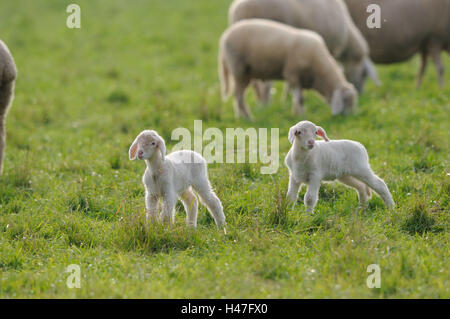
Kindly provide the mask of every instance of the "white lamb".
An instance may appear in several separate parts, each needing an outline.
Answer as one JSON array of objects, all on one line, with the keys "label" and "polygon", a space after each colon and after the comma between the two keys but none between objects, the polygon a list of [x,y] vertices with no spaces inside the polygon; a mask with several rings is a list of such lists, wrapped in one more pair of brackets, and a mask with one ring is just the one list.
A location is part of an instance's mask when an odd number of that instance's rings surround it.
[{"label": "white lamb", "polygon": [[[310,121],[302,121],[289,129],[289,140],[292,145],[285,159],[285,163],[289,170],[289,185],[287,196],[295,205],[297,199],[299,188],[303,183],[307,184],[308,188],[304,198],[304,203],[308,211],[312,213],[317,202],[321,181],[331,181],[336,180],[357,190],[361,206],[367,206],[371,195],[370,188],[380,195],[387,207],[392,208],[396,205],[384,181],[374,174],[370,166],[367,152],[364,146],[358,142],[349,140],[329,140],[324,130]],[[321,136],[325,141],[315,141],[316,136]]]},{"label": "white lamb", "polygon": [[222,227],[226,224],[222,204],[212,189],[207,174],[207,167],[205,159],[199,154],[188,150],[177,151],[165,156],[166,149],[164,140],[154,130],[144,130],[135,139],[129,150],[129,156],[130,160],[138,159],[145,160],[147,167],[143,176],[143,181],[146,191],[146,207],[147,217],[156,220],[158,212],[159,200],[162,199],[163,203],[163,210],[161,214],[161,219],[172,224],[174,220],[174,209],[178,198],[180,198],[183,204],[187,214],[187,225],[195,227],[197,223],[198,201],[193,190],[198,194],[202,202],[206,205],[214,220],[217,226]]}]

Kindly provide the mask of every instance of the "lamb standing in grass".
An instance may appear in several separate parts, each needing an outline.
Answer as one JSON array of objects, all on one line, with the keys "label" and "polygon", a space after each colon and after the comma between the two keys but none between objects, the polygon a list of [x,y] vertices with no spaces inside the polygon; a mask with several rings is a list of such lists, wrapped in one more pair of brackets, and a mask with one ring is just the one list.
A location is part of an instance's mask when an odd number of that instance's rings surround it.
[{"label": "lamb standing in grass", "polygon": [[6,116],[14,96],[14,91],[15,81],[17,74],[16,66],[10,52],[8,48],[3,41],[0,40],[0,175],[2,174],[3,168],[3,163],[4,151],[6,143],[6,131],[5,127],[6,123]]},{"label": "lamb standing in grass", "polygon": [[[308,188],[304,198],[304,203],[308,211],[312,213],[317,202],[320,185],[322,180],[329,181],[337,180],[344,184],[357,190],[361,206],[367,206],[371,195],[370,188],[380,195],[387,207],[392,208],[396,205],[385,183],[370,168],[367,151],[362,144],[349,140],[329,140],[324,129],[308,121],[301,121],[289,130],[289,140],[292,145],[285,159],[285,163],[289,170],[289,185],[287,197],[295,203],[297,199],[299,188],[302,183],[308,184]],[[321,136],[325,141],[315,141],[316,136]]]},{"label": "lamb standing in grass", "polygon": [[225,217],[223,211],[222,204],[212,189],[207,174],[207,167],[205,159],[199,154],[188,150],[177,151],[165,156],[166,150],[164,141],[154,130],[145,130],[138,135],[129,150],[129,156],[130,160],[138,159],[145,160],[147,167],[143,176],[143,182],[146,189],[146,204],[147,218],[157,219],[159,200],[163,199],[163,210],[161,214],[161,219],[172,224],[174,220],[174,210],[176,202],[179,197],[182,201],[187,214],[187,223],[189,226],[196,227],[197,221],[198,201],[193,191],[197,192],[202,202],[206,205],[214,220],[217,226],[222,227],[225,225]]},{"label": "lamb standing in grass", "polygon": [[303,112],[303,100],[300,92],[300,88],[314,88],[330,103],[333,115],[350,111],[355,107],[357,100],[357,93],[353,85],[347,82],[342,71],[328,50],[322,37],[316,32],[294,28],[277,22],[260,19],[250,19],[238,22],[229,27],[223,34],[220,41],[219,56],[219,72],[222,88],[222,96],[225,101],[233,92],[235,99],[235,114],[251,119],[251,113],[244,101],[244,93],[251,80],[272,80],[283,79],[287,81],[293,93],[293,114],[299,114]]}]

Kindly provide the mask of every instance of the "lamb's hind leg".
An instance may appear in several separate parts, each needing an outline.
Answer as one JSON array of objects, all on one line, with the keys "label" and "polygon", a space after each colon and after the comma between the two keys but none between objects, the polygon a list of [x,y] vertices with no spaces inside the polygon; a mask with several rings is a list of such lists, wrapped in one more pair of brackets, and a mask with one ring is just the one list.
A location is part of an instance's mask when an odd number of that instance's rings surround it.
[{"label": "lamb's hind leg", "polygon": [[395,206],[395,202],[394,202],[391,194],[387,186],[383,180],[376,175],[369,169],[362,174],[356,175],[354,177],[368,185],[372,189],[381,197],[385,204],[388,208],[392,208]]},{"label": "lamb's hind leg", "polygon": [[225,224],[225,216],[223,212],[223,208],[221,202],[212,189],[208,180],[209,179],[204,179],[199,183],[193,186],[194,190],[199,194],[200,200],[207,208],[213,218],[215,222],[218,227],[223,227]]},{"label": "lamb's hind leg", "polygon": [[355,189],[356,189],[360,203],[361,207],[367,207],[368,205],[368,200],[370,199],[371,195],[370,188],[364,183],[350,176],[345,176],[338,179],[340,182]]},{"label": "lamb's hind leg", "polygon": [[187,216],[186,217],[186,221],[187,225],[195,228],[197,224],[198,202],[198,201],[195,195],[190,188],[184,192],[181,197]]}]

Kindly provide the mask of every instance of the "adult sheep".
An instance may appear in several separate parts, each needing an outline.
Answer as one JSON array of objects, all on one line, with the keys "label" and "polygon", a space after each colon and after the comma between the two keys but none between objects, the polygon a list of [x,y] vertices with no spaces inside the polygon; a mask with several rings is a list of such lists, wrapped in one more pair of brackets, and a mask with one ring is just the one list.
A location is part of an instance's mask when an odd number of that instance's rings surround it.
[{"label": "adult sheep", "polygon": [[293,114],[299,114],[303,112],[303,99],[299,93],[301,88],[312,88],[316,90],[330,103],[333,115],[351,111],[356,106],[357,98],[357,93],[353,85],[346,80],[342,71],[328,50],[322,37],[314,31],[299,29],[273,21],[261,19],[248,19],[236,23],[231,26],[222,34],[219,46],[219,75],[221,82],[223,99],[226,100],[233,92],[235,100],[235,116],[241,115],[251,120],[251,114],[244,101],[244,93],[248,85],[254,80],[285,80],[292,89],[293,97]]},{"label": "adult sheep", "polygon": [[[422,60],[417,82],[420,87],[427,64],[428,56],[431,56],[437,69],[439,83],[442,87],[444,83],[444,67],[441,60],[441,51],[450,52],[450,0],[374,0],[345,0],[351,15],[357,26],[363,34],[369,44],[371,57],[374,62],[388,64],[406,61],[420,52]],[[368,28],[367,23],[370,13],[367,13],[367,9],[370,4],[377,4],[380,8],[380,28]]]},{"label": "adult sheep", "polygon": [[[369,51],[367,43],[352,20],[344,2],[340,0],[235,0],[229,8],[229,23],[232,24],[245,19],[259,18],[273,20],[298,28],[315,31],[323,37],[329,50],[336,60],[342,63],[346,78],[362,93],[367,75],[371,77],[378,85],[379,83],[375,68],[369,57]],[[262,102],[267,102],[269,92],[267,86],[264,93],[258,92],[262,86],[256,84],[255,88]]]},{"label": "adult sheep", "polygon": [[16,66],[10,52],[8,48],[4,42],[0,40],[0,175],[2,174],[3,168],[3,163],[4,151],[6,143],[6,130],[5,128],[6,116],[14,95],[14,89],[15,81],[17,74]]}]

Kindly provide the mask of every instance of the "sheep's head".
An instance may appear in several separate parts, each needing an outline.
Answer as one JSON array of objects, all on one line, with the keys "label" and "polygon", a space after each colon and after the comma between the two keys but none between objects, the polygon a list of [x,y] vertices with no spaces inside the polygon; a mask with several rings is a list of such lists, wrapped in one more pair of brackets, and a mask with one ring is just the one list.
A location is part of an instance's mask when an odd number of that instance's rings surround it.
[{"label": "sheep's head", "polygon": [[335,89],[332,96],[331,103],[332,114],[335,115],[342,113],[348,113],[352,112],[355,108],[357,104],[358,98],[358,94],[352,84],[347,83],[347,84]]},{"label": "sheep's head", "polygon": [[140,160],[144,160],[151,159],[158,149],[161,153],[162,158],[164,161],[165,157],[166,149],[164,141],[158,134],[156,131],[150,130],[144,130],[138,135],[132,144],[129,150],[129,157],[131,161],[137,158]]},{"label": "sheep's head", "polygon": [[377,86],[382,85],[378,77],[375,67],[370,59],[368,57],[355,61],[350,61],[344,62],[345,75],[348,81],[350,81],[355,87],[359,93],[363,93],[365,82],[367,77],[371,78]]},{"label": "sheep's head", "polygon": [[289,133],[289,140],[292,145],[296,138],[298,143],[300,143],[300,147],[305,150],[311,150],[315,145],[315,139],[317,135],[328,142],[329,140],[324,129],[319,126],[317,126],[313,123],[309,121],[302,121],[290,128]]}]

